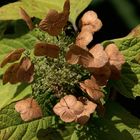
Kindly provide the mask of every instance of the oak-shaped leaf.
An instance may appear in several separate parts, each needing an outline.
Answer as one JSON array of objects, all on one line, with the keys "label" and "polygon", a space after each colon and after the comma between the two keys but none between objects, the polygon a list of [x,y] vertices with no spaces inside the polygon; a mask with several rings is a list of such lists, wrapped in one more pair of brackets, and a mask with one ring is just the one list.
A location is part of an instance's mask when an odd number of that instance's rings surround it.
[{"label": "oak-shaped leaf", "polygon": [[7,55],[5,57],[1,63],[0,66],[2,69],[7,63],[11,63],[16,61],[19,60],[22,54],[25,50],[24,48],[19,48],[17,49],[12,51]]},{"label": "oak-shaped leaf", "polygon": [[31,98],[26,98],[28,99],[21,100],[17,102],[16,102],[15,106],[15,110],[20,113],[20,115],[23,121],[28,121],[42,117],[42,111],[40,107],[36,101],[35,99]]},{"label": "oak-shaped leaf", "polygon": [[69,50],[66,54],[66,58],[65,56],[67,62],[71,64],[79,64],[85,67],[87,67],[88,66],[90,61],[93,60],[93,57],[91,53],[90,53],[86,50],[82,48],[77,46],[78,45],[73,44],[71,46],[70,44],[70,49]]},{"label": "oak-shaped leaf", "polygon": [[39,24],[39,28],[44,31],[48,32],[50,35],[55,36],[59,35],[62,30],[66,24],[68,20],[70,11],[70,4],[69,0],[66,0],[63,7],[63,11],[60,13],[59,13],[55,10],[50,10],[47,15],[45,19],[42,20]]},{"label": "oak-shaped leaf", "polygon": [[17,80],[18,78],[19,82],[23,82],[30,83],[32,82],[34,78],[33,79],[34,69],[34,65],[28,57],[23,57],[20,63],[20,65],[16,74],[17,74]]},{"label": "oak-shaped leaf", "polygon": [[30,30],[33,30],[34,28],[33,22],[32,22],[31,18],[27,13],[21,6],[20,8],[20,14],[22,18],[26,23]]},{"label": "oak-shaped leaf", "polygon": [[109,58],[110,67],[111,71],[111,77],[109,78],[114,79],[116,80],[120,78],[122,65],[123,64],[125,63],[125,59],[122,53],[121,53],[116,45],[112,43],[113,44],[109,44],[105,49],[105,53],[106,52]]},{"label": "oak-shaped leaf", "polygon": [[99,86],[96,81],[96,80],[92,75],[91,79],[86,79],[85,81],[81,82],[80,83],[80,87],[82,91],[88,94],[90,98],[96,102],[98,102],[102,97],[103,99],[104,95],[101,90]]},{"label": "oak-shaped leaf", "polygon": [[19,82],[16,74],[17,74],[17,72],[19,68],[19,63],[15,63],[10,66],[8,68],[5,72],[3,76],[3,84],[5,84],[9,82],[9,83],[14,84],[18,83]]},{"label": "oak-shaped leaf", "polygon": [[63,120],[65,122],[71,122],[76,121],[74,120],[78,117],[76,116],[80,114],[83,112],[84,108],[84,106],[82,102],[78,101],[77,100],[75,96],[71,95],[67,95],[65,96],[62,98],[61,98],[60,102],[59,102],[55,105],[53,109],[56,114],[60,116],[61,120]]},{"label": "oak-shaped leaf", "polygon": [[57,58],[59,56],[59,52],[60,50],[58,46],[53,44],[43,43],[45,42],[40,42],[36,44],[34,50],[34,55],[37,56],[46,56],[54,58]]}]

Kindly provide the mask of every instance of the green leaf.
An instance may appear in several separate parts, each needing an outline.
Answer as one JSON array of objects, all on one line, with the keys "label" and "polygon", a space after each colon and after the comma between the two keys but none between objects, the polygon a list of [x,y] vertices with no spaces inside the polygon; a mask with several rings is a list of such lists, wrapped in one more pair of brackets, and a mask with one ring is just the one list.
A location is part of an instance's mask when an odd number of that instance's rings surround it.
[{"label": "green leaf", "polygon": [[120,39],[113,40],[117,46],[118,46],[120,51],[122,52],[125,57],[126,63],[122,68],[122,72],[120,80],[112,82],[113,86],[123,95],[129,98],[135,98],[136,96],[140,96],[140,66],[138,62],[137,62],[140,52],[140,37],[138,33],[135,37],[130,34],[130,35],[124,38]]},{"label": "green leaf", "polygon": [[36,138],[37,132],[41,129],[45,129],[54,124],[55,124],[55,117],[51,117],[51,116],[49,117],[45,117],[41,119],[36,120],[22,124],[21,124],[10,126],[6,128],[0,130],[0,139],[3,140],[22,140],[20,139],[25,140],[37,140],[37,136]]},{"label": "green leaf", "polygon": [[0,38],[2,38],[6,29],[7,29],[8,22],[6,21],[0,21]]},{"label": "green leaf", "polygon": [[118,104],[113,102],[108,102],[106,106],[106,114],[104,118],[102,119],[98,119],[98,121],[96,123],[97,128],[100,124],[100,128],[96,129],[99,130],[100,130],[99,136],[101,140],[111,139],[112,140],[119,140],[117,139],[126,140],[139,140],[140,138],[140,120],[135,117],[132,115],[122,107]]},{"label": "green leaf", "polygon": [[55,140],[56,138],[56,136],[58,140],[77,140],[75,139],[76,137],[74,136],[77,136],[75,132],[75,124],[71,124],[73,123],[69,124],[59,124],[57,128],[49,127],[46,129],[41,129],[38,131],[37,136],[39,140]]},{"label": "green leaf", "polygon": [[127,97],[128,98],[134,98],[138,96],[140,96],[140,79],[139,81],[140,77],[140,65],[136,63],[128,62],[124,64],[122,68],[122,71],[120,80],[112,81],[112,83],[111,83],[115,88],[118,91],[123,95]]},{"label": "green leaf", "polygon": [[[21,18],[19,14],[19,7],[23,7],[29,14],[31,17],[44,18],[49,9],[54,9],[60,11],[62,11],[63,5],[65,1],[65,0],[47,0],[22,0],[17,2],[11,3],[0,8],[0,20],[16,20]],[[91,1],[92,0],[81,0],[77,1],[73,0],[70,0],[71,5],[70,14],[70,18],[69,18],[72,23],[75,24],[76,19],[79,14],[88,6]]]},{"label": "green leaf", "polygon": [[36,120],[29,122],[25,122],[21,120],[19,113],[16,112],[14,108],[14,104],[15,106],[14,102],[13,104],[7,106],[1,110],[0,111],[0,140],[22,140],[20,139],[26,140],[30,139],[31,140],[37,140],[37,134],[40,129],[45,129],[49,127],[54,124],[55,124],[55,117],[52,116],[46,117]]},{"label": "green leaf", "polygon": [[52,140],[57,137],[57,139],[72,140],[119,140],[117,139],[126,140],[139,140],[140,138],[140,120],[135,117],[128,112],[123,107],[116,103],[111,101],[108,101],[106,105],[106,112],[104,117],[103,118],[93,117],[91,119],[86,125],[82,126],[78,125],[75,128],[75,124],[61,124],[58,128],[54,127],[57,123],[56,118],[51,116],[49,117],[44,117],[44,118],[25,123],[19,119],[19,116],[17,112],[15,112],[12,105],[3,109],[0,113],[0,139],[3,140],[15,140],[13,139],[20,140],[24,140],[28,139],[33,140]]},{"label": "green leaf", "polygon": [[0,132],[3,128],[4,129],[10,126],[17,125],[23,123],[23,122],[20,117],[19,115],[20,114],[16,112],[14,107],[15,105],[15,103],[13,103],[0,110]]},{"label": "green leaf", "polygon": [[135,98],[136,96],[140,96],[140,60],[140,26],[138,26],[134,29],[133,29],[129,35],[125,37],[117,39],[115,39],[108,41],[103,42],[104,47],[105,46],[113,42],[114,43],[118,46],[119,49],[125,57],[126,62],[123,66],[122,68],[122,72],[120,80],[115,81],[115,80],[110,83],[115,87],[115,89],[121,93],[123,95],[129,98]]},{"label": "green leaf", "polygon": [[135,59],[136,56],[140,54],[140,36],[138,37],[131,37],[127,36],[127,37],[120,39],[111,40],[118,46],[118,47],[121,52],[122,52],[125,57],[125,60],[128,61],[133,61],[131,60]]},{"label": "green leaf", "polygon": [[136,37],[140,36],[140,25],[136,26],[133,30],[132,28],[132,31],[127,35],[131,37]]},{"label": "green leaf", "polygon": [[[81,130],[77,130],[76,134],[77,136],[76,140],[120,140],[139,140],[140,138],[140,120],[135,117],[132,115],[122,107],[118,104],[110,101],[106,104],[106,112],[104,117],[102,118],[92,118],[87,125],[84,126]],[[75,140],[74,138],[73,140]]]},{"label": "green leaf", "polygon": [[1,88],[0,93],[0,110],[4,107],[10,104],[11,103],[21,99],[30,95],[31,95],[32,91],[31,86],[29,85],[24,84],[20,84],[20,83],[15,85],[9,84],[10,83],[4,85],[3,86],[2,81],[0,81],[0,90]]},{"label": "green leaf", "polygon": [[[18,83],[20,84],[13,85],[9,84],[3,85],[1,79],[0,82],[0,109],[15,101],[19,100],[30,95],[31,95],[32,92],[31,85],[23,84]],[[1,46],[0,55],[0,60],[2,60],[6,54],[10,52],[12,50],[16,48],[21,48],[32,49],[34,45],[34,44],[37,40],[36,36],[35,38],[36,30],[25,35],[15,39],[4,39],[0,40],[0,48]],[[6,68],[5,66],[3,69],[0,69],[0,75],[2,76]]]}]

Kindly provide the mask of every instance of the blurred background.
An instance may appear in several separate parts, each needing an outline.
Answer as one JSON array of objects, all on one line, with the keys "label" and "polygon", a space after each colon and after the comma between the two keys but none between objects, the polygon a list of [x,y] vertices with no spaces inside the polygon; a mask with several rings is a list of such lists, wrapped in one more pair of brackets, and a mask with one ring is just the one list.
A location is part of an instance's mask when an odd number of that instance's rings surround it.
[{"label": "blurred background", "polygon": [[88,9],[92,9],[97,12],[98,15],[100,19],[101,19],[103,23],[103,27],[96,35],[97,41],[100,37],[99,43],[100,42],[107,39],[115,38],[119,38],[125,36],[135,27],[139,24],[140,24],[140,0],[93,0],[91,4],[88,8]]},{"label": "blurred background", "polygon": [[[94,37],[95,43],[97,43],[101,42],[105,40],[109,40],[110,39],[123,37],[127,35],[131,30],[139,24],[140,24],[140,0],[93,0],[91,3],[83,13],[88,10],[93,10],[97,13],[99,17],[102,21],[103,22],[103,26],[101,30],[99,32],[98,31]],[[139,109],[140,103],[140,97],[137,97],[136,100],[128,99],[122,96],[118,93],[117,98],[117,99],[120,103],[121,104],[134,115],[140,118],[140,107]],[[0,3],[0,7],[6,4],[17,1],[15,0],[1,0]],[[12,27],[11,25],[8,29],[8,34],[11,30],[12,33]],[[80,15],[79,18],[80,20]],[[78,24],[78,19],[77,22]],[[10,31],[9,29],[10,27]]]}]

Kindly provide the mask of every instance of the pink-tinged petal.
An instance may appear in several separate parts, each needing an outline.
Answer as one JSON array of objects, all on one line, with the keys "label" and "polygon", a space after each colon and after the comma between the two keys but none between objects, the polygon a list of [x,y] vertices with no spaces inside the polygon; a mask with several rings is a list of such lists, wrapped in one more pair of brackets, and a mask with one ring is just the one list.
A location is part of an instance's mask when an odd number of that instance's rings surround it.
[{"label": "pink-tinged petal", "polygon": [[92,34],[93,35],[95,30],[93,26],[91,25],[85,25],[83,26],[82,27],[81,32],[88,32]]},{"label": "pink-tinged petal", "polygon": [[82,102],[78,101],[77,101],[75,105],[70,108],[74,111],[74,113],[77,115],[81,114],[84,110],[84,104]]},{"label": "pink-tinged petal", "polygon": [[20,115],[22,119],[22,120],[27,121],[33,120],[31,119],[32,117],[32,112],[30,111],[31,112],[28,111],[24,113],[21,113]]},{"label": "pink-tinged petal", "polygon": [[21,118],[25,121],[29,121],[37,118],[42,117],[42,111],[40,107],[36,101],[32,98],[28,98],[24,100],[22,100],[16,103],[15,107],[16,111],[20,113]]},{"label": "pink-tinged petal", "polygon": [[16,102],[15,106],[15,110],[20,113],[24,113],[28,111],[28,110],[31,106],[31,100],[29,100],[33,98],[28,98],[28,99],[17,101],[19,102]]},{"label": "pink-tinged petal", "polygon": [[64,113],[67,108],[67,107],[62,106],[60,103],[61,102],[57,103],[53,108],[53,112],[54,110],[55,114],[59,115],[58,116]]},{"label": "pink-tinged petal", "polygon": [[75,114],[72,110],[68,109],[64,112],[64,113],[60,115],[61,120],[63,120],[65,122],[72,122],[76,119],[76,115]]},{"label": "pink-tinged petal", "polygon": [[64,96],[60,101],[60,104],[65,107],[69,107],[68,108],[75,105],[77,101],[76,97],[72,95],[68,95]]},{"label": "pink-tinged petal", "polygon": [[93,36],[91,32],[87,31],[83,31],[81,32],[80,32],[76,38],[76,40],[75,44],[80,47],[84,49],[87,49],[87,45],[93,40]]},{"label": "pink-tinged petal", "polygon": [[92,25],[93,29],[91,29],[95,32],[99,31],[101,29],[102,25],[102,23],[100,19],[96,19],[94,23],[92,23]]},{"label": "pink-tinged petal", "polygon": [[87,12],[83,15],[81,19],[82,23],[82,25],[89,25],[90,23],[90,25],[94,23],[97,19],[98,18],[96,13],[93,11],[89,11]]},{"label": "pink-tinged petal", "polygon": [[89,52],[93,55],[94,58],[93,61],[90,61],[88,68],[100,68],[104,66],[108,63],[109,60],[107,55],[105,51],[104,50],[103,46],[101,44],[97,44],[91,48]]},{"label": "pink-tinged petal", "polygon": [[111,79],[118,80],[120,77],[121,71],[120,73],[123,64],[125,63],[125,59],[123,55],[119,50],[115,44],[109,44],[105,49],[106,52],[109,58],[110,67],[111,71]]},{"label": "pink-tinged petal", "polygon": [[88,100],[85,106],[85,112],[88,114],[90,114],[94,112],[97,106],[98,105]]},{"label": "pink-tinged petal", "polygon": [[75,121],[81,124],[81,125],[85,125],[83,124],[87,123],[88,119],[89,121],[90,116],[91,115],[85,112],[81,113],[83,114],[77,115],[77,117]]},{"label": "pink-tinged petal", "polygon": [[101,91],[100,87],[99,86],[96,82],[95,79],[92,78],[90,79],[85,80],[83,83],[80,83],[81,88],[84,92],[88,94],[90,98],[91,98],[95,101],[99,100],[101,100],[99,99],[104,97],[104,95]]}]

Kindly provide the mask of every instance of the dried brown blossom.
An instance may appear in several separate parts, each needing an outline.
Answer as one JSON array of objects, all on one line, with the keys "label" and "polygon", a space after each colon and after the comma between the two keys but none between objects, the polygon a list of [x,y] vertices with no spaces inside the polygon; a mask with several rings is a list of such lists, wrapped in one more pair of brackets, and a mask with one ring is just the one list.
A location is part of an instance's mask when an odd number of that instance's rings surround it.
[{"label": "dried brown blossom", "polygon": [[70,11],[70,4],[69,0],[66,0],[64,4],[63,11],[60,13],[59,13],[55,10],[50,10],[47,15],[45,19],[42,20],[39,24],[39,28],[49,33],[50,35],[55,36],[59,35],[62,30],[66,24],[68,20]]},{"label": "dried brown blossom", "polygon": [[79,64],[85,67],[87,67],[88,66],[90,61],[89,60],[93,59],[92,53],[91,55],[87,50],[86,52],[86,50],[79,47],[74,44],[73,43],[70,47],[70,48],[66,55],[66,61],[71,64]]},{"label": "dried brown blossom", "polygon": [[89,120],[90,116],[90,114],[92,114],[95,110],[97,106],[96,104],[86,99],[84,99],[80,98],[80,100],[84,105],[84,111],[79,115],[77,115],[77,119],[75,121],[83,125],[84,124]]},{"label": "dried brown blossom", "polygon": [[106,85],[110,77],[111,73],[111,71],[109,63],[106,64],[106,65],[100,68],[97,68],[91,69],[92,73],[96,80],[96,82],[100,85],[98,86],[102,86]]},{"label": "dried brown blossom", "polygon": [[67,95],[61,99],[60,102],[55,105],[53,109],[56,114],[65,122],[77,122],[81,124],[85,124],[89,119],[90,118],[90,114],[94,112],[97,106],[96,104],[82,97],[81,97],[78,101],[75,96],[71,95]]},{"label": "dried brown blossom", "polygon": [[72,122],[76,119],[77,115],[81,114],[83,112],[84,108],[84,106],[82,102],[78,101],[77,100],[75,96],[71,95],[67,95],[61,99],[59,103],[58,103],[54,106],[53,110],[56,114],[60,116],[61,119],[65,122]]},{"label": "dried brown blossom", "polygon": [[26,98],[28,99],[17,101],[19,102],[16,102],[15,106],[15,110],[20,113],[20,115],[22,119],[22,120],[27,121],[28,121],[42,117],[42,111],[40,107],[36,101],[32,98]]},{"label": "dried brown blossom", "polygon": [[31,83],[33,80],[34,66],[31,61],[28,57],[24,57],[24,59],[23,57],[20,63],[20,65],[16,74],[17,74],[17,79],[20,81],[18,82],[22,82]]},{"label": "dried brown blossom", "polygon": [[37,56],[46,56],[54,58],[58,57],[60,49],[59,48],[57,45],[51,44],[40,42],[41,43],[37,43],[35,46],[34,51],[34,55]]},{"label": "dried brown blossom", "polygon": [[93,61],[91,58],[91,60],[88,67],[91,68],[100,68],[104,66],[108,63],[108,57],[105,51],[104,50],[103,46],[100,44],[96,44],[96,45],[92,47],[89,51],[93,56],[94,57]]},{"label": "dried brown blossom", "polygon": [[82,25],[91,25],[96,21],[98,17],[96,13],[93,11],[87,11],[82,17],[81,19],[82,23]]},{"label": "dried brown blossom", "polygon": [[90,98],[96,102],[100,100],[100,99],[104,97],[104,95],[101,90],[94,77],[92,75],[91,79],[88,79],[82,82],[80,82],[80,87],[82,90],[83,91],[88,94]]},{"label": "dried brown blossom", "polygon": [[94,33],[94,29],[92,25],[84,25],[83,27],[82,25],[81,32],[85,33],[83,32],[88,32],[93,35]]},{"label": "dried brown blossom", "polygon": [[32,22],[31,18],[27,13],[21,6],[20,8],[20,14],[22,18],[26,23],[30,30],[33,30],[34,28],[34,26]]},{"label": "dried brown blossom", "polygon": [[80,47],[86,49],[88,44],[93,40],[93,36],[92,33],[87,30],[88,31],[84,31],[82,30],[78,35],[76,38],[76,40],[75,44]]},{"label": "dried brown blossom", "polygon": [[15,63],[10,66],[8,68],[5,72],[3,76],[3,84],[5,84],[9,82],[9,83],[14,84],[18,83],[17,75],[16,74],[18,70],[19,66],[19,63]]},{"label": "dried brown blossom", "polygon": [[111,77],[109,78],[116,80],[120,78],[121,71],[122,65],[123,64],[125,63],[125,59],[123,55],[122,53],[121,55],[121,53],[116,45],[112,43],[113,44],[109,44],[105,49],[105,53],[106,52],[109,58],[110,67],[111,71]]},{"label": "dried brown blossom", "polygon": [[102,25],[102,23],[100,19],[96,19],[94,23],[92,25],[92,31],[95,32],[99,31],[101,29]]},{"label": "dried brown blossom", "polygon": [[92,33],[96,32],[101,29],[102,25],[102,23],[100,19],[98,18],[97,14],[93,11],[88,11],[82,16],[81,20],[82,22],[82,28],[84,28],[84,26],[89,26],[89,25],[93,27],[91,29]]},{"label": "dried brown blossom", "polygon": [[25,50],[24,48],[19,48],[15,50],[14,50],[7,55],[5,57],[1,63],[0,66],[2,69],[7,63],[11,63],[16,61],[19,60],[22,54]]},{"label": "dried brown blossom", "polygon": [[15,63],[8,67],[8,68],[5,72],[3,76],[3,84],[5,84],[9,82],[9,83],[14,84],[19,83],[17,82],[22,82],[31,83],[33,80],[34,66],[31,62],[29,58],[25,57],[19,62],[21,63]]}]

